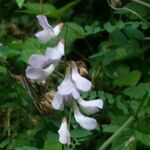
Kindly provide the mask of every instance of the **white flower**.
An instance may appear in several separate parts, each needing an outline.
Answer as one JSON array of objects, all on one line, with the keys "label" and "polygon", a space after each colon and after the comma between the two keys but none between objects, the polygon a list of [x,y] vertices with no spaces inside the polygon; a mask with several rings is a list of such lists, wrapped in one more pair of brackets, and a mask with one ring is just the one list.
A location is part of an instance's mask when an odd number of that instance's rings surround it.
[{"label": "white flower", "polygon": [[99,111],[99,109],[102,109],[103,107],[103,101],[100,99],[93,100],[87,101],[84,100],[80,97],[78,100],[80,107],[86,114],[89,114],[87,115],[93,114]]},{"label": "white flower", "polygon": [[61,124],[59,131],[58,129],[59,137],[59,142],[63,144],[70,144],[70,133],[68,129],[67,123],[67,119],[68,118],[64,117]]},{"label": "white flower", "polygon": [[77,67],[74,67],[72,70],[72,81],[73,79],[75,86],[76,84],[77,89],[85,92],[90,90],[92,87],[92,85],[90,81],[80,75],[78,71]]},{"label": "white flower", "polygon": [[95,129],[97,125],[97,121],[93,118],[82,115],[81,112],[80,113],[78,106],[77,108],[77,104],[74,109],[74,115],[75,119],[79,125],[85,129],[90,130],[91,130]]},{"label": "white flower", "polygon": [[46,50],[45,55],[52,61],[54,62],[57,61],[55,62],[59,61],[64,54],[64,40],[61,40],[56,46],[52,48],[48,47]]},{"label": "white flower", "polygon": [[61,96],[57,91],[54,95],[54,97],[52,103],[52,107],[57,110],[61,110],[60,111],[64,110],[64,101],[63,96]]},{"label": "white flower", "polygon": [[74,84],[71,79],[71,77],[68,73],[65,77],[65,78],[62,82],[58,87],[58,91],[61,95],[66,96],[70,96],[71,95],[74,99],[78,99],[80,95],[79,91],[77,90]]},{"label": "white flower", "polygon": [[29,65],[26,70],[26,74],[27,78],[32,79],[30,80],[40,81],[46,78],[47,77],[54,71],[56,64],[52,64],[49,59],[48,57],[42,55],[38,55],[34,54],[29,58]]},{"label": "white flower", "polygon": [[35,34],[35,35],[39,40],[40,42],[45,44],[46,43],[53,37],[58,35],[63,25],[62,23],[61,23],[54,27],[54,28],[50,25],[49,24],[47,20],[46,16],[42,15],[37,15],[37,18],[41,27],[44,29],[40,31]]}]

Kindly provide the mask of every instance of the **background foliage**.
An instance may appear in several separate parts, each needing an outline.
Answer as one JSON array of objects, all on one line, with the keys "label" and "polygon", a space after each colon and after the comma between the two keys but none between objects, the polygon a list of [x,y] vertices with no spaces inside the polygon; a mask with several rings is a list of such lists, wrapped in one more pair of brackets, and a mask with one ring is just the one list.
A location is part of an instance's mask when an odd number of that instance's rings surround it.
[{"label": "background foliage", "polygon": [[[60,22],[65,22],[65,26],[60,36],[52,40],[48,45],[55,45],[59,38],[63,36],[66,42],[65,52],[66,54],[64,61],[73,60],[81,60],[85,62],[89,71],[89,77],[94,85],[93,91],[88,93],[82,93],[83,97],[88,99],[101,98],[104,102],[104,109],[94,116],[99,121],[99,130],[91,132],[78,128],[73,119],[71,121],[74,127],[71,133],[73,142],[69,149],[88,149],[97,150],[112,134],[116,132],[129,117],[136,113],[136,109],[140,108],[133,122],[122,131],[120,135],[113,139],[112,144],[107,148],[113,150],[145,150],[149,149],[150,143],[150,79],[150,59],[149,55],[150,43],[149,31],[150,23],[150,8],[138,4],[131,0],[112,0],[111,2],[104,0],[77,0],[73,1],[67,0],[44,0],[43,9],[44,14],[49,18],[49,22],[54,25]],[[40,103],[42,98],[37,96],[42,89],[33,93],[38,97],[35,99],[31,96],[25,86],[23,86],[24,81],[20,75],[24,75],[29,56],[34,53],[42,53],[44,48],[33,35],[39,29],[37,21],[35,16],[41,13],[41,5],[39,1],[33,0],[12,0],[14,1],[1,0],[0,5],[0,44],[1,42],[0,51],[0,149],[31,150],[45,150],[66,148],[61,146],[58,141],[57,132],[60,123],[57,119],[63,115],[54,111],[44,103]],[[56,90],[56,86],[63,78],[55,74],[58,80],[51,78],[48,86]],[[64,73],[60,66],[57,71]],[[144,1],[150,4],[149,0]]]}]

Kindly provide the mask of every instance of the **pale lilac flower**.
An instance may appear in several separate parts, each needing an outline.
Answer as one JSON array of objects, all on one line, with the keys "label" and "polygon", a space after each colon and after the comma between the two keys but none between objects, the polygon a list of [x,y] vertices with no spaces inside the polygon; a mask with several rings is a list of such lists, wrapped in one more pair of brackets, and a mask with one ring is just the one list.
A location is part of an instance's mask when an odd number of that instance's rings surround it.
[{"label": "pale lilac flower", "polygon": [[87,115],[93,114],[99,111],[99,109],[102,109],[103,107],[103,101],[100,99],[98,99],[87,101],[84,100],[80,97],[78,100],[80,107],[86,114],[89,114]]},{"label": "pale lilac flower", "polygon": [[52,107],[57,110],[61,110],[60,111],[64,110],[64,100],[63,96],[61,96],[57,91],[54,95],[54,97],[52,103]]},{"label": "pale lilac flower", "polygon": [[61,95],[66,96],[71,96],[75,99],[78,99],[80,95],[79,91],[77,90],[73,82],[72,82],[70,74],[67,74],[65,77],[65,78],[62,82],[58,87],[58,91]]},{"label": "pale lilac flower", "polygon": [[50,60],[54,62],[60,60],[61,58],[64,54],[64,40],[61,40],[56,46],[52,48],[48,47],[46,50],[45,54]]},{"label": "pale lilac flower", "polygon": [[80,75],[76,67],[73,68],[71,73],[67,73],[64,80],[63,81],[58,87],[58,91],[61,95],[66,96],[71,96],[75,99],[77,99],[81,96],[80,95],[79,91],[87,91],[91,89],[92,85],[90,81]]},{"label": "pale lilac flower", "polygon": [[60,32],[61,29],[63,25],[63,23],[61,23],[54,27],[54,28],[50,25],[49,24],[47,19],[46,16],[42,15],[37,15],[37,18],[41,27],[44,29],[40,31],[35,34],[35,35],[39,40],[40,42],[44,44],[48,42],[52,37],[57,36]]},{"label": "pale lilac flower", "polygon": [[75,67],[72,69],[72,73],[71,76],[72,74],[72,79],[77,89],[85,92],[90,90],[92,87],[92,83],[88,80],[80,75],[78,71],[77,67]]},{"label": "pale lilac flower", "polygon": [[79,109],[76,104],[74,110],[74,115],[75,119],[80,126],[87,130],[92,130],[96,128],[97,124],[97,123],[96,119],[89,117],[85,116],[82,114],[81,113],[79,110]]},{"label": "pale lilac flower", "polygon": [[29,58],[29,65],[26,70],[26,74],[27,78],[32,79],[30,80],[35,80],[40,81],[46,78],[47,77],[54,71],[55,67],[56,64],[52,64],[49,59],[48,57],[42,55],[38,55],[34,54]]},{"label": "pale lilac flower", "polygon": [[59,135],[59,142],[63,144],[70,144],[70,133],[68,129],[67,120],[67,119],[65,116],[62,121],[61,125],[58,131]]}]

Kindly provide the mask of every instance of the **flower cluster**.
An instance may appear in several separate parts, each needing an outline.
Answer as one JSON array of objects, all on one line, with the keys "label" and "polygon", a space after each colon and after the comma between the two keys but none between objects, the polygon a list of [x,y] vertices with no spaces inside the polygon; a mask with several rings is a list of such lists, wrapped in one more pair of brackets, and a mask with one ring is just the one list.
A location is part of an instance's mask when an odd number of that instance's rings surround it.
[{"label": "flower cluster", "polygon": [[[97,122],[94,118],[83,115],[80,111],[80,108],[86,115],[91,115],[97,112],[101,109],[103,108],[103,101],[100,99],[91,100],[89,101],[85,100],[84,101],[80,95],[80,92],[86,92],[91,90],[92,88],[92,84],[89,80],[82,76],[80,74],[78,71],[78,67],[74,61],[71,61],[66,70],[65,78],[64,79],[61,84],[57,87],[57,90],[54,95],[52,102],[52,107],[56,110],[62,111],[65,109],[65,105],[68,101],[72,103],[74,115],[74,117],[77,123],[83,128],[87,130],[92,130],[96,128],[97,126]],[[34,54],[29,58],[29,65],[26,70],[26,74],[27,78],[28,78],[35,81],[41,81],[49,76],[54,70],[56,65],[57,65],[61,58],[64,54],[64,41],[63,39],[54,47],[47,47],[44,55],[40,55]],[[51,40],[51,38],[58,35],[63,25],[62,23],[59,24],[53,28],[49,24],[46,17],[42,15],[38,15],[37,18],[41,27],[43,28],[42,30],[35,34],[39,41],[44,44]],[[58,129],[59,137],[59,141],[63,144],[70,144],[70,140],[71,141],[69,128],[67,124],[67,117],[63,117],[61,125],[59,131]]]},{"label": "flower cluster", "polygon": [[[96,119],[89,117],[85,116],[80,112],[79,108],[80,107],[85,114],[90,115],[100,111],[98,110],[103,108],[103,101],[99,99],[87,101],[83,100],[80,95],[80,91],[82,91],[86,92],[90,90],[91,90],[92,86],[91,82],[85,78],[80,75],[79,73],[76,65],[75,62],[72,62],[68,67],[65,77],[65,78],[62,82],[58,87],[57,89],[58,89],[54,96],[52,103],[53,108],[60,111],[64,110],[64,106],[65,102],[69,101],[73,99],[73,103],[74,117],[77,123],[83,128],[87,130],[92,130],[96,128],[97,124],[97,123]],[[63,119],[62,124],[59,130],[60,142],[64,144],[69,144],[70,140],[70,138],[69,140],[70,134],[68,134],[67,119]],[[64,128],[67,130],[61,130],[62,126],[66,126],[62,128]],[[63,142],[66,141],[66,143]],[[78,106],[79,103],[79,107]]]},{"label": "flower cluster", "polygon": [[[64,40],[62,39],[56,46],[51,48],[51,47],[46,48],[45,53],[44,55],[40,55],[34,54],[30,56],[29,61],[29,65],[26,70],[26,74],[27,78],[32,79],[30,80],[40,81],[46,78],[54,71],[55,67],[61,58],[64,54]],[[35,35],[41,43],[45,44],[46,43],[52,38],[60,33],[62,26],[63,28],[63,23],[61,23],[55,26],[54,28],[51,26],[49,24],[46,17],[43,15],[37,15],[37,19],[38,19],[40,25],[43,29],[35,34]]]}]

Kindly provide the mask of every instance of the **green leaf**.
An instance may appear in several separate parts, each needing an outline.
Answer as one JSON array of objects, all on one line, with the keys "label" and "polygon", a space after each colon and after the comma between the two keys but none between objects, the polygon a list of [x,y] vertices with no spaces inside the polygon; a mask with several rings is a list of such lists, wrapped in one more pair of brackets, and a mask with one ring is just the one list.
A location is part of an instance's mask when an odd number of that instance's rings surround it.
[{"label": "green leaf", "polygon": [[80,2],[80,0],[77,0],[73,1],[60,8],[53,11],[53,12],[46,14],[51,17],[57,18],[61,16],[62,16],[62,14],[66,11],[70,9],[79,2]]},{"label": "green leaf", "polygon": [[1,142],[0,145],[1,150],[2,149],[7,145],[9,144],[10,140],[11,139],[7,138]]},{"label": "green leaf", "polygon": [[16,0],[16,2],[20,9],[21,9],[23,5],[25,0]]},{"label": "green leaf", "polygon": [[38,148],[27,146],[23,146],[15,148],[15,150],[38,150]]},{"label": "green leaf", "polygon": [[139,40],[143,40],[144,36],[143,32],[142,32],[136,28],[135,28],[131,26],[127,26],[124,30],[126,34],[129,38],[133,38]]},{"label": "green leaf", "polygon": [[62,149],[62,145],[57,141],[58,142],[54,141],[46,140],[44,144],[44,150],[61,150]]},{"label": "green leaf", "polygon": [[135,132],[135,136],[137,140],[144,144],[148,146],[150,146],[150,134],[144,134],[140,132],[136,131]]},{"label": "green leaf", "polygon": [[82,129],[74,129],[76,130],[71,130],[71,137],[74,138],[84,138],[91,135],[92,133],[89,131]]},{"label": "green leaf", "polygon": [[150,88],[150,83],[142,83],[137,86],[129,87],[124,90],[123,93],[128,96],[132,98],[140,99],[147,93],[145,92],[149,92]]},{"label": "green leaf", "polygon": [[140,72],[135,70],[135,71],[130,72],[119,76],[115,79],[114,79],[113,83],[114,85],[123,86],[132,86],[137,84],[141,77],[141,73]]},{"label": "green leaf", "polygon": [[43,4],[43,6],[40,5],[42,4],[36,3],[31,3],[27,2],[29,3],[23,5],[26,9],[26,10],[22,12],[25,12],[31,14],[37,15],[38,14],[42,11],[42,6],[43,8],[43,14],[47,15],[47,14],[51,13],[57,9],[52,5],[50,4]]},{"label": "green leaf", "polygon": [[111,33],[112,32],[117,28],[111,24],[109,23],[111,22],[106,22],[108,23],[104,24],[104,28],[107,32]]}]

